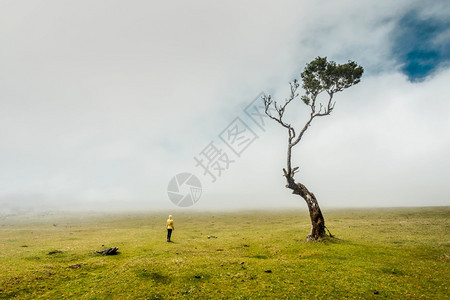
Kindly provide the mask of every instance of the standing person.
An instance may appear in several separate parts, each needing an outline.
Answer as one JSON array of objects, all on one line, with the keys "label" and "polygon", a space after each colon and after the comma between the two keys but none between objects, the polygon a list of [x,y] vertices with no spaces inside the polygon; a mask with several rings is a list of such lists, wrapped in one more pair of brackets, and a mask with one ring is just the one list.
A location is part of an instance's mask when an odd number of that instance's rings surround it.
[{"label": "standing person", "polygon": [[171,236],[172,232],[174,229],[174,223],[172,215],[169,215],[169,218],[167,220],[167,242],[170,242],[171,240]]}]

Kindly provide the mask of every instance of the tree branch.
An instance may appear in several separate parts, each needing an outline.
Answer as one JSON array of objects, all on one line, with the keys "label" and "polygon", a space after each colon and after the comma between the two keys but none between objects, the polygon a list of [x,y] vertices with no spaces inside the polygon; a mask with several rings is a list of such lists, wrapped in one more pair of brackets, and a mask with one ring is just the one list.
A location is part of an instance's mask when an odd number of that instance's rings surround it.
[{"label": "tree branch", "polygon": [[[265,112],[267,116],[281,124],[284,127],[288,129],[289,136],[292,140],[295,136],[295,131],[290,124],[284,122],[283,119],[284,113],[287,106],[294,99],[300,95],[297,92],[299,85],[298,81],[296,79],[290,83],[290,96],[286,99],[284,104],[280,106],[277,102],[272,100],[270,94],[269,96],[263,95],[262,97],[264,102],[265,108]],[[279,117],[274,117],[269,111],[269,109],[272,104],[277,112]]]}]

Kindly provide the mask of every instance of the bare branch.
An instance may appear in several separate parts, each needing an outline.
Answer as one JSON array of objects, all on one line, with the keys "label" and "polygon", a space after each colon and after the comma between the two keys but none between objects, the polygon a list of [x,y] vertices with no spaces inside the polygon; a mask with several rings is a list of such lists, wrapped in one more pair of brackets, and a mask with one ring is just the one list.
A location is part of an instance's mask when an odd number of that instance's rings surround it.
[{"label": "bare branch", "polygon": [[291,141],[296,135],[295,130],[292,126],[289,131],[289,139],[290,137],[289,141]]},{"label": "bare branch", "polygon": [[[270,118],[274,120],[289,130],[289,128],[292,127],[288,124],[284,123],[282,119],[283,113],[280,113],[280,110],[276,102],[273,102],[270,96],[263,95],[262,98],[264,102],[265,108],[265,114]],[[274,106],[276,111],[278,112],[278,118],[273,116],[269,111],[269,109],[272,104],[272,102]]]},{"label": "bare branch", "polygon": [[306,132],[315,116],[317,116],[318,115],[311,114],[310,118],[306,123],[303,128],[300,132],[298,136],[294,142],[289,145],[292,147],[293,147],[299,143],[305,132]]},{"label": "bare branch", "polygon": [[[263,99],[265,107],[265,112],[267,116],[276,121],[284,127],[288,129],[290,141],[295,137],[295,131],[290,124],[284,122],[283,118],[285,110],[288,104],[294,99],[300,95],[296,92],[299,86],[299,82],[295,79],[294,81],[290,83],[290,95],[285,101],[284,105],[278,105],[277,102],[272,100],[270,96],[263,95]],[[269,109],[272,104],[277,112],[278,113],[278,117],[273,116],[269,111]]]},{"label": "bare branch", "polygon": [[322,110],[323,106],[321,102],[320,105],[320,107],[318,113],[320,114]]},{"label": "bare branch", "polygon": [[[317,95],[312,95],[311,97],[312,101],[311,106],[311,112],[309,120],[306,122],[303,128],[294,142],[290,143],[291,148],[292,147],[298,144],[303,136],[304,134],[310,126],[312,122],[315,117],[319,117],[326,116],[330,114],[334,108],[335,102],[333,103],[332,101],[334,93],[333,92],[329,92],[330,99],[329,97],[329,99],[326,107],[323,106],[322,103],[319,103],[319,109],[317,112],[316,107],[316,103]],[[322,111],[323,108],[323,113]]]}]

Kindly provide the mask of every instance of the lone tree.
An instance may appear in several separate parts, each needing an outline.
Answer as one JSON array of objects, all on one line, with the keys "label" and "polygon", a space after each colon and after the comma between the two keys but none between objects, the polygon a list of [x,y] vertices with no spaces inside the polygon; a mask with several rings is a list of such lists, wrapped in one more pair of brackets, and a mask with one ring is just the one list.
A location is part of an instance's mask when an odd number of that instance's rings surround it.
[{"label": "lone tree", "polygon": [[[308,119],[303,127],[300,131],[296,131],[292,125],[283,119],[286,108],[291,102],[299,96],[297,92],[300,85],[296,78],[290,84],[290,95],[281,106],[268,95],[262,96],[265,107],[265,113],[271,118],[288,130],[287,167],[282,169],[287,181],[286,187],[292,190],[292,193],[301,196],[306,202],[308,206],[311,222],[311,231],[307,239],[315,240],[326,235],[324,218],[315,195],[311,192],[301,182],[295,182],[294,176],[298,171],[299,167],[292,168],[291,161],[291,156],[292,150],[301,140],[315,118],[330,115],[335,106],[335,102],[333,98],[335,94],[360,82],[360,79],[363,73],[363,68],[353,61],[341,65],[331,61],[327,61],[326,57],[318,57],[307,64],[304,70],[301,74],[302,82],[302,86],[305,91],[305,95],[299,97],[305,105],[309,106],[311,112]],[[325,97],[318,98],[323,93]],[[274,115],[270,112],[273,111]]]}]

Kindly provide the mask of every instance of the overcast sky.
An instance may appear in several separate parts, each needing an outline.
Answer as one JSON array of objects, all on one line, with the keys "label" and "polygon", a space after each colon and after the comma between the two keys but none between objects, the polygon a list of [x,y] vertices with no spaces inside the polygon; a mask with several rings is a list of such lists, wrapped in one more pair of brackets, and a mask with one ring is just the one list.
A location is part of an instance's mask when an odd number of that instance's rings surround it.
[{"label": "overcast sky", "polygon": [[[281,207],[305,207],[304,201],[286,190],[281,168],[285,167],[286,133],[277,123],[267,121],[261,128],[243,111],[262,91],[281,101],[289,94],[289,81],[298,78],[306,63],[320,55],[341,64],[353,59],[366,69],[360,84],[336,95],[337,104],[331,117],[316,119],[293,154],[293,165],[301,168],[296,178],[313,191],[322,207],[345,206],[409,206],[450,205],[450,101],[450,5],[448,1],[237,1],[61,1],[28,1],[0,0],[0,212],[33,209],[128,209],[155,210],[176,208],[167,195],[168,182],[178,173],[187,172],[196,175],[203,185],[201,199],[189,209],[207,209]],[[220,174],[212,168],[216,181],[195,162],[211,142],[231,161]],[[222,140],[237,117],[240,125],[245,124],[252,142],[236,155]],[[308,108],[299,101],[290,105],[286,118],[301,128]]]}]

